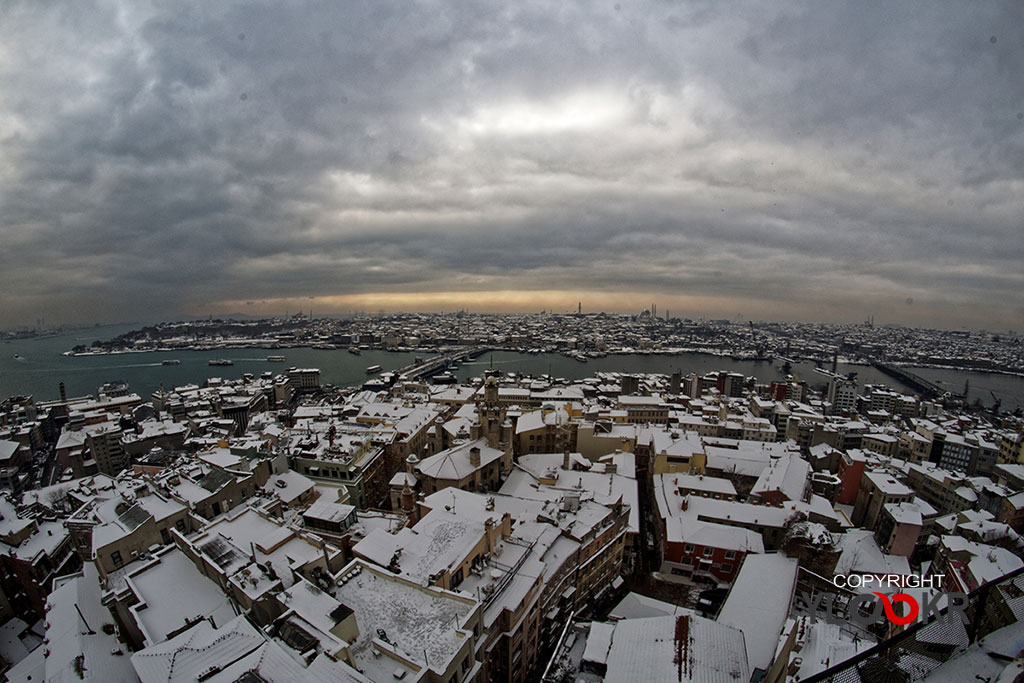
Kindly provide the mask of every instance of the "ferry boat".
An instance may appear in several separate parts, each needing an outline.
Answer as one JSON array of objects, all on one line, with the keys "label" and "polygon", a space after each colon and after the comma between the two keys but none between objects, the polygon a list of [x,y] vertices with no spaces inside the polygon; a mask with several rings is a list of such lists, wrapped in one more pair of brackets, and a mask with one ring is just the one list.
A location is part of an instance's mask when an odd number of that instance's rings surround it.
[{"label": "ferry boat", "polygon": [[457,381],[457,377],[450,372],[445,371],[432,377],[431,379],[432,383],[437,384],[446,385],[455,384]]},{"label": "ferry boat", "polygon": [[383,368],[379,365],[373,365],[366,368],[366,374],[374,374],[379,373]]},{"label": "ferry boat", "polygon": [[285,362],[286,358],[282,355],[272,355],[266,357],[266,362]]},{"label": "ferry boat", "polygon": [[212,359],[208,361],[208,366],[233,366],[233,361],[226,359]]},{"label": "ferry boat", "polygon": [[163,360],[161,364],[165,366],[169,366],[180,365],[181,361],[177,359],[166,359],[168,360]]}]

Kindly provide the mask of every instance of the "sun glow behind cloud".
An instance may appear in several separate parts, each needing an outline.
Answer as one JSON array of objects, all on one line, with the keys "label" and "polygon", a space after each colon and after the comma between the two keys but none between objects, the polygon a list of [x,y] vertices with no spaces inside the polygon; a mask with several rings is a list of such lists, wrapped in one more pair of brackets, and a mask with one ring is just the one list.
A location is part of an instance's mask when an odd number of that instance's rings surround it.
[{"label": "sun glow behind cloud", "polygon": [[548,101],[513,100],[498,104],[488,104],[480,107],[470,117],[458,120],[458,127],[464,133],[473,136],[531,136],[570,133],[588,133],[603,130],[624,122],[629,112],[628,104],[622,98],[608,93],[594,92],[582,92]]}]

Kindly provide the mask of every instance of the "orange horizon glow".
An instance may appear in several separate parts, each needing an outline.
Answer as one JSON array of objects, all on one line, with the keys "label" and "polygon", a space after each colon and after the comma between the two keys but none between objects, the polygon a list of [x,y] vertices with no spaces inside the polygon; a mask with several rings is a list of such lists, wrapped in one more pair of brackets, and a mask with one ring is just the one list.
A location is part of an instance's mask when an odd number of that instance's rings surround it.
[{"label": "orange horizon glow", "polygon": [[342,313],[354,311],[384,311],[389,313],[419,311],[457,310],[464,309],[479,312],[514,313],[536,312],[542,310],[575,312],[580,302],[585,312],[637,312],[656,304],[660,314],[677,306],[680,311],[709,310],[727,310],[735,306],[735,300],[719,297],[671,295],[655,296],[649,293],[627,292],[601,292],[577,290],[489,290],[476,292],[456,291],[418,292],[382,292],[309,297],[287,297],[255,301],[229,300],[212,303],[202,308],[207,311],[259,313],[314,309],[314,313]]},{"label": "orange horizon glow", "polygon": [[[876,324],[891,321],[907,324],[930,324],[932,318],[944,311],[948,312],[948,301],[931,302],[917,301],[911,306],[898,296],[880,295],[858,306],[836,301],[780,301],[740,296],[722,296],[629,291],[610,292],[576,289],[515,290],[499,289],[476,291],[391,292],[372,292],[323,296],[288,297],[254,300],[224,300],[196,306],[182,312],[187,314],[228,316],[236,314],[271,317],[288,313],[312,311],[314,315],[335,315],[357,313],[433,313],[463,310],[473,313],[505,313],[526,314],[544,311],[559,313],[576,312],[580,302],[584,313],[635,314],[656,304],[658,316],[741,320],[852,323],[874,317]],[[973,325],[979,329],[992,328],[991,311],[979,311],[976,319],[962,321],[961,325]],[[1009,315],[995,324],[1013,327],[1014,315]]]}]

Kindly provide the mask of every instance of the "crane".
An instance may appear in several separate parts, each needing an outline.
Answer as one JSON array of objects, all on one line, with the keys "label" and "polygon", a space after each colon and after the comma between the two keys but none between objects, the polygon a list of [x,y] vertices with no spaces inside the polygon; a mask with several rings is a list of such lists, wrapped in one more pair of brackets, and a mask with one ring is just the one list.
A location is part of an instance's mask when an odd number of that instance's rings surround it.
[{"label": "crane", "polygon": [[998,416],[1000,411],[1001,405],[1001,400],[990,390],[989,392],[993,399],[992,412],[993,416]]}]

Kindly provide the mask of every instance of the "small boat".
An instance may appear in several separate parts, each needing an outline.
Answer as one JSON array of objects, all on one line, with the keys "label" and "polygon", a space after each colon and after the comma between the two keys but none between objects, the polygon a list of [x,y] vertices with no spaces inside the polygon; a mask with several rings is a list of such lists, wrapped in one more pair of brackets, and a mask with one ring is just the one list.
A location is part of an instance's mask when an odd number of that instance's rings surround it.
[{"label": "small boat", "polygon": [[226,359],[212,359],[208,361],[208,366],[233,366],[233,361]]},{"label": "small boat", "polygon": [[20,354],[15,353],[13,356],[14,359],[19,359],[21,358]]},{"label": "small boat", "polygon": [[587,357],[584,354],[580,353],[573,356],[578,362],[587,363],[588,361]]},{"label": "small boat", "polygon": [[266,362],[285,362],[286,358],[282,355],[272,355],[266,357]]},{"label": "small boat", "polygon": [[177,359],[166,359],[168,360],[163,360],[161,364],[165,366],[171,366],[180,365],[181,361]]},{"label": "small boat", "polygon": [[359,348],[355,346],[351,346],[348,348],[348,352],[358,356],[362,354]]},{"label": "small boat", "polygon": [[374,374],[379,373],[383,368],[379,365],[373,365],[366,368],[366,374]]},{"label": "small boat", "polygon": [[454,384],[457,382],[457,378],[450,372],[446,371],[432,377],[431,379],[432,383],[444,385]]}]

